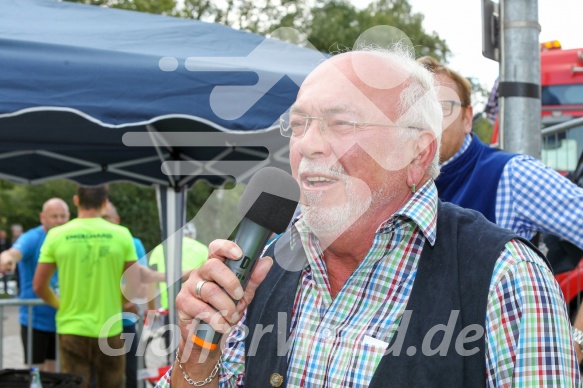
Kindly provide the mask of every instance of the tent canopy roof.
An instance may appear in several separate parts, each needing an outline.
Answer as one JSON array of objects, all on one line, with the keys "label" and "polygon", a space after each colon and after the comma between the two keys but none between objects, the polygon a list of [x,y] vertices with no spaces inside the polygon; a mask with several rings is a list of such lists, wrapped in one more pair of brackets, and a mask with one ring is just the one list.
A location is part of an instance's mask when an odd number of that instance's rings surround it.
[{"label": "tent canopy roof", "polygon": [[[212,23],[49,0],[20,0],[2,4],[0,34],[0,178],[21,183],[38,183],[57,178],[69,178],[81,183],[94,184],[118,180],[128,180],[142,184],[163,184],[174,186],[192,183],[201,177],[219,185],[227,174],[245,180],[254,170],[267,164],[287,169],[287,141],[274,130],[278,118],[293,102],[303,78],[325,57],[319,52]],[[184,162],[189,174],[169,174],[163,162]],[[131,132],[142,133],[141,144],[150,139],[150,145],[133,146],[124,142],[124,135]],[[186,144],[184,137],[165,139],[169,131],[189,134]],[[224,133],[224,138],[208,138],[208,133]]]}]

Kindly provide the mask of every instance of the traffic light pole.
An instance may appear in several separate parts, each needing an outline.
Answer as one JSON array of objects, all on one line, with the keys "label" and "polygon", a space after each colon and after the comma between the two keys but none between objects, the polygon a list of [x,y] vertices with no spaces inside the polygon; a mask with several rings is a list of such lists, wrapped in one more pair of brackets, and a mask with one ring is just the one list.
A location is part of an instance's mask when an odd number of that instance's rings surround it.
[{"label": "traffic light pole", "polygon": [[500,148],[510,152],[525,154],[540,158],[541,146],[540,55],[539,35],[541,27],[538,21],[538,0],[500,0],[499,8],[500,12],[500,36],[499,40],[500,58],[500,69],[499,98]]}]

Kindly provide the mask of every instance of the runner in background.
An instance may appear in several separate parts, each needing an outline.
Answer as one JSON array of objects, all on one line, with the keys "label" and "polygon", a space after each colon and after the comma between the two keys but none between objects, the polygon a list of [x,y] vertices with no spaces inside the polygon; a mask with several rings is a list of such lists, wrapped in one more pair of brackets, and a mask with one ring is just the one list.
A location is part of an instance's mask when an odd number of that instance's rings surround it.
[{"label": "runner in background", "polygon": [[[183,236],[182,243],[182,272],[190,271],[199,267],[206,261],[208,254],[208,247],[202,243],[196,240],[196,228],[193,223],[186,223],[182,229]],[[150,288],[149,305],[149,309],[155,309],[155,295],[159,292],[159,304],[162,309],[168,310],[168,290],[166,282],[159,282],[157,291],[153,284]],[[165,261],[163,244],[158,244],[151,253],[149,259],[149,264],[150,268],[159,272],[166,272]],[[170,330],[164,333],[165,342],[167,347],[170,345]],[[168,315],[164,315],[164,326],[169,323]]]},{"label": "runner in background", "polygon": [[[120,319],[110,323],[112,317],[119,316],[122,309],[122,291],[120,285],[123,276],[126,283],[126,293],[136,293],[140,285],[140,270],[136,264],[137,256],[132,237],[128,229],[103,220],[101,214],[107,203],[108,186],[79,186],[73,201],[78,209],[78,217],[71,221],[50,231],[43,245],[33,283],[34,290],[45,302],[58,310],[56,318],[62,372],[83,376],[82,388],[88,388],[93,374],[98,387],[123,388],[125,369],[125,355],[118,352],[105,352],[101,350],[105,345],[110,349],[121,349],[125,346],[121,336],[123,327]],[[58,268],[61,296],[56,295],[49,286],[50,278]]]},{"label": "runner in background", "polygon": [[[0,272],[14,272],[16,265],[19,269],[20,287],[19,299],[34,299],[38,298],[33,289],[33,279],[40,253],[41,247],[48,231],[69,221],[69,209],[65,201],[59,198],[53,198],[48,200],[43,204],[42,211],[39,215],[41,225],[27,231],[19,237],[11,248],[0,253]],[[44,371],[55,371],[56,352],[55,347],[55,318],[56,310],[52,307],[43,305],[32,307],[32,341],[33,345],[32,364]],[[21,335],[24,351],[24,363],[27,364],[28,350],[28,340],[27,336],[28,326],[28,306],[20,306],[19,320],[21,327]],[[56,272],[50,280],[50,287],[57,291],[58,288],[58,280]]]}]

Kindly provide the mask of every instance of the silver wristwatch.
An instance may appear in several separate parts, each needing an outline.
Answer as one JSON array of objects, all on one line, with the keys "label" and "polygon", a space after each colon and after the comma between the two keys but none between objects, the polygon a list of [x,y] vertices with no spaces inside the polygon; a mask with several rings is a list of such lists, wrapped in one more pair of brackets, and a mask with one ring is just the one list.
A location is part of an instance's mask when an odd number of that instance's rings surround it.
[{"label": "silver wristwatch", "polygon": [[583,331],[580,330],[574,327],[571,328],[573,339],[573,340],[583,348]]}]

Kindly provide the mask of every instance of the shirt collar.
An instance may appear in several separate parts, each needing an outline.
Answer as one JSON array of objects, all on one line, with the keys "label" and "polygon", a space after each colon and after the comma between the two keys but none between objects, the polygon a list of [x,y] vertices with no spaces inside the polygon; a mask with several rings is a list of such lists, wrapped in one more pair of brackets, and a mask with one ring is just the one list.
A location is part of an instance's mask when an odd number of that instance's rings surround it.
[{"label": "shirt collar", "polygon": [[436,237],[437,204],[438,200],[437,189],[433,181],[429,180],[413,195],[405,205],[379,227],[376,233],[385,233],[391,230],[401,222],[405,220],[410,220],[418,226],[421,232],[433,247]]}]

